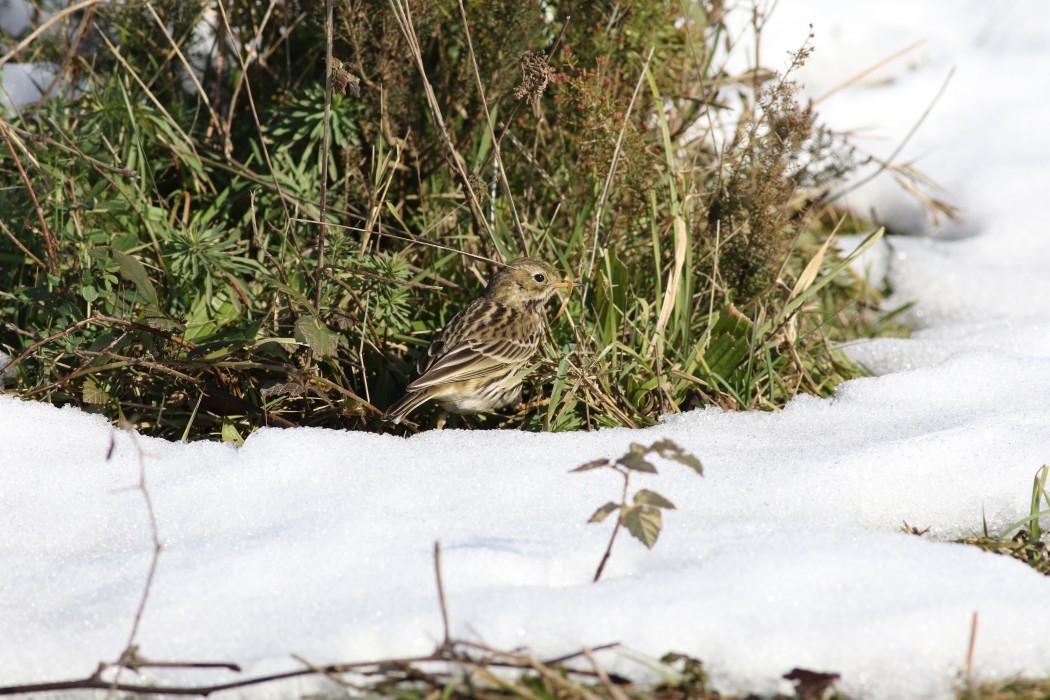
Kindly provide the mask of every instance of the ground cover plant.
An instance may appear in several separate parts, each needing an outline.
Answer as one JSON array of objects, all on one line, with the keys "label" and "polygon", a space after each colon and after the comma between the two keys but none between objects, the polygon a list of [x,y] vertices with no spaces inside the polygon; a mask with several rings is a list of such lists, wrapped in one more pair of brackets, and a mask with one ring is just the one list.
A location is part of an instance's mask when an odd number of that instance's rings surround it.
[{"label": "ground cover plant", "polygon": [[857,371],[832,347],[832,341],[869,332],[882,316],[870,310],[878,290],[846,271],[829,235],[865,227],[832,208],[827,192],[860,160],[844,140],[821,127],[814,109],[798,100],[791,73],[809,56],[808,42],[793,56],[768,57],[773,70],[730,76],[721,67],[731,44],[721,2],[640,4],[439,2],[219,3],[204,0],[121,5],[89,1],[41,12],[36,26],[4,41],[13,49],[2,59],[53,68],[39,101],[5,111],[0,152],[0,349],[8,354],[6,392],[123,417],[144,433],[180,438],[220,435],[235,442],[260,425],[313,425],[376,430],[379,413],[399,396],[417,353],[487,279],[495,262],[532,254],[564,270],[580,284],[528,380],[527,409],[473,423],[556,430],[652,424],[660,414],[708,404],[734,408],[773,408],[800,391],[824,396]]}]

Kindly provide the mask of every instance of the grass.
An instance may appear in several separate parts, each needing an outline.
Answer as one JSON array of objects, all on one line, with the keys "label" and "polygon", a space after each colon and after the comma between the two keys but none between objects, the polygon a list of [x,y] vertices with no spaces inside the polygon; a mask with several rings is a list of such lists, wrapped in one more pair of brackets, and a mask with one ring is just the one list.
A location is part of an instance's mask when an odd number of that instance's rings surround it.
[{"label": "grass", "polygon": [[1050,495],[1047,490],[1046,482],[1050,471],[1050,466],[1044,464],[1034,475],[1030,498],[1029,514],[1024,518],[1005,527],[1000,534],[994,535],[990,533],[985,522],[982,533],[957,540],[958,542],[976,546],[984,550],[1018,559],[1043,575],[1050,575],[1050,549],[1047,545],[1046,534],[1041,524],[1041,519],[1050,516]]},{"label": "grass", "polygon": [[242,438],[260,425],[316,425],[380,431],[378,414],[401,394],[416,355],[492,273],[491,263],[528,254],[546,259],[581,283],[529,378],[528,409],[473,421],[543,431],[650,425],[662,414],[710,404],[733,409],[778,407],[799,392],[824,395],[860,371],[834,348],[839,340],[888,331],[894,313],[878,311],[881,290],[847,270],[831,236],[874,229],[834,207],[831,192],[863,159],[798,99],[791,74],[809,58],[810,45],[801,46],[785,69],[732,77],[723,70],[730,45],[720,3],[690,5],[683,23],[675,6],[655,2],[614,13],[581,0],[551,4],[547,16],[527,2],[331,2],[331,12],[282,5],[260,16],[251,4],[167,0],[141,6],[92,5],[54,15],[40,32],[22,37],[16,60],[54,65],[57,73],[43,100],[6,114],[0,128],[0,210],[10,212],[0,244],[0,348],[14,358],[5,392],[124,418],[142,432],[172,438]]}]

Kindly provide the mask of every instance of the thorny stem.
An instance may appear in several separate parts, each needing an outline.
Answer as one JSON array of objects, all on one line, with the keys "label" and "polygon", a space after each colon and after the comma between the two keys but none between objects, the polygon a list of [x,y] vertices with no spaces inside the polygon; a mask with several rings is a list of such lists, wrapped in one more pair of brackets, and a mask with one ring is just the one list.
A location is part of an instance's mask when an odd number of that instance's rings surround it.
[{"label": "thorny stem", "polygon": [[613,545],[622,523],[622,518],[627,506],[627,497],[629,484],[630,472],[617,468],[624,478],[624,484],[618,516],[606,549],[598,567],[592,582],[597,582],[600,578],[608,559],[609,559]]}]

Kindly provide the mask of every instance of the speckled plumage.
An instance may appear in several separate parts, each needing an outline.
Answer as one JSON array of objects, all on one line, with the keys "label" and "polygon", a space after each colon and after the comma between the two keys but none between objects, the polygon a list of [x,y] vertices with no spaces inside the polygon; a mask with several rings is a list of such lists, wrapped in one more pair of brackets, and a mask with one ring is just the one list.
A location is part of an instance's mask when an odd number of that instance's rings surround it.
[{"label": "speckled plumage", "polygon": [[544,262],[529,258],[520,258],[506,264],[490,281],[484,292],[456,315],[417,362],[417,378],[406,387],[406,395],[389,408],[382,418],[396,424],[426,400],[437,400],[445,410],[456,413],[476,413],[494,410],[519,402],[521,394],[521,373],[541,343],[546,320],[544,305],[557,288],[571,287],[571,282],[558,279],[556,272]]}]

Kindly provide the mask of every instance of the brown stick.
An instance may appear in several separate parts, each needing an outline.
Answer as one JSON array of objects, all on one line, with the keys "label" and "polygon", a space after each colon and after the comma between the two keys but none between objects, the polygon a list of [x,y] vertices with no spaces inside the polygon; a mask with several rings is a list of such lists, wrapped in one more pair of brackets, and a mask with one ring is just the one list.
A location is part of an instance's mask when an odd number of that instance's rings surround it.
[{"label": "brown stick", "polygon": [[54,238],[48,226],[34,189],[8,134],[7,122],[0,124],[0,133],[7,145],[22,179],[25,183],[39,220],[42,234],[44,238],[48,256],[49,270],[52,275],[58,275],[58,270]]},{"label": "brown stick", "polygon": [[325,24],[326,46],[325,79],[325,94],[321,151],[322,155],[320,193],[320,211],[319,215],[320,229],[318,240],[318,258],[316,274],[315,309],[320,314],[325,265],[326,226],[327,218],[328,164],[330,145],[330,137],[331,105],[333,88],[332,73],[333,51],[333,0],[326,0],[326,15]]},{"label": "brown stick", "polygon": [[439,541],[435,541],[434,546],[434,563],[439,602],[442,618],[444,633],[443,648],[450,649],[452,644],[446,596],[444,590],[441,566],[441,550]]},{"label": "brown stick", "polygon": [[613,545],[622,523],[623,509],[627,504],[627,496],[629,483],[630,473],[626,471],[621,471],[624,478],[624,484],[620,510],[612,533],[605,551],[596,572],[592,582],[596,583],[599,579],[610,556]]}]

